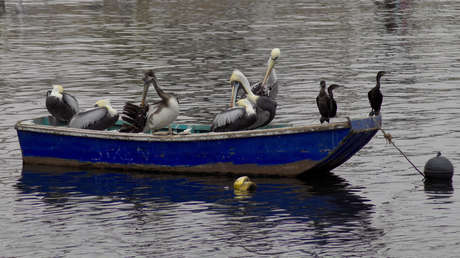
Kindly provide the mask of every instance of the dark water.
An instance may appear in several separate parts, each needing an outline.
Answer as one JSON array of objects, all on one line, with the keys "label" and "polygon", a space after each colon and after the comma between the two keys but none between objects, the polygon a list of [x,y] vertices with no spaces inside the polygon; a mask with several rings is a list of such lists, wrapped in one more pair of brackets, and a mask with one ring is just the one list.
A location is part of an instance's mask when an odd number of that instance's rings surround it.
[{"label": "dark water", "polygon": [[366,93],[375,83],[377,70],[389,71],[382,79],[384,128],[393,135],[395,142],[420,169],[439,149],[458,169],[460,136],[460,24],[457,19],[460,5],[457,1],[223,1],[26,1],[21,6],[18,1],[6,1],[6,13],[0,16],[0,224],[0,256],[41,257],[64,256],[212,256],[316,256],[455,257],[460,250],[460,202],[458,177],[454,176],[452,185],[425,185],[421,177],[379,133],[368,145],[349,161],[323,180],[274,179],[257,178],[258,190],[253,195],[239,196],[229,188],[234,178],[170,175],[127,174],[111,171],[89,171],[61,168],[23,167],[14,124],[18,120],[46,114],[43,94],[54,84],[59,83],[79,98],[82,107],[87,108],[100,98],[110,97],[115,108],[120,109],[126,100],[140,101],[142,71],[154,67],[164,89],[180,93],[181,113],[178,122],[208,123],[216,113],[226,108],[230,89],[228,80],[233,68],[241,69],[252,81],[261,80],[270,48],[279,47],[282,53],[276,68],[282,86],[278,98],[279,108],[274,123],[319,124],[315,101],[321,79],[346,86],[335,93],[339,106],[339,118],[366,116],[369,111]]}]

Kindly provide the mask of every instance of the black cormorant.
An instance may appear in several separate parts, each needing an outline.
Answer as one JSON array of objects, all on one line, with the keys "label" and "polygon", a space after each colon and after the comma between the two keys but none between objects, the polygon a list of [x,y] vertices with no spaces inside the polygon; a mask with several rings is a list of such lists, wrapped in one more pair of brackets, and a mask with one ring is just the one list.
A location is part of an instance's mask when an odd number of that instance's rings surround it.
[{"label": "black cormorant", "polygon": [[321,124],[325,121],[329,123],[330,111],[330,98],[327,93],[326,90],[326,83],[323,79],[320,83],[320,91],[316,99],[317,106],[321,116],[320,120]]},{"label": "black cormorant", "polygon": [[333,96],[333,90],[342,86],[335,84],[331,84],[327,89],[327,90],[329,97],[329,117],[331,118],[336,116],[337,108],[337,104]]},{"label": "black cormorant", "polygon": [[376,80],[376,86],[373,88],[368,92],[368,97],[370,105],[372,109],[368,116],[379,115],[381,107],[383,100],[383,96],[380,90],[380,81],[381,77],[385,74],[385,71],[380,71],[377,73]]}]

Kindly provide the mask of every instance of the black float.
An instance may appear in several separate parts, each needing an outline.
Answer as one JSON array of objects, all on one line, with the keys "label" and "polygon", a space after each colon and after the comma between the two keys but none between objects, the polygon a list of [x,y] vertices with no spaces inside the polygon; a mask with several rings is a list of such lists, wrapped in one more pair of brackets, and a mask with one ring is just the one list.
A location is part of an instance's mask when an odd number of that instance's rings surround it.
[{"label": "black float", "polygon": [[402,150],[398,148],[392,140],[391,134],[387,133],[381,128],[380,128],[387,142],[393,145],[406,159],[414,168],[418,172],[428,181],[438,181],[436,182],[442,181],[451,182],[453,174],[454,169],[452,163],[446,158],[441,156],[441,152],[438,152],[436,157],[430,159],[425,165],[424,172],[421,172],[409,159]]},{"label": "black float", "polygon": [[429,180],[431,179],[434,180],[451,180],[453,175],[454,169],[452,163],[446,158],[442,156],[441,157],[441,152],[438,152],[437,156],[428,160],[428,161],[425,165],[424,170],[425,178]]}]

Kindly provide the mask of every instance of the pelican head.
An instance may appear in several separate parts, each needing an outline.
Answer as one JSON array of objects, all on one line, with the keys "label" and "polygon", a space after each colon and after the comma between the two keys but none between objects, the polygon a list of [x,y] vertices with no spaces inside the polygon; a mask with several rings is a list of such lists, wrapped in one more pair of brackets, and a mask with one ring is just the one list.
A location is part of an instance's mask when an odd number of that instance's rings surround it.
[{"label": "pelican head", "polygon": [[238,91],[239,86],[240,87],[244,87],[243,88],[249,98],[252,99],[256,97],[252,92],[249,85],[250,85],[248,80],[244,74],[240,71],[236,69],[235,69],[232,74],[230,79],[231,87],[232,85],[231,107],[235,106],[236,98]]},{"label": "pelican head", "polygon": [[238,100],[236,103],[238,106],[245,107],[246,111],[249,115],[254,114],[255,114],[256,111],[255,111],[253,106],[251,102],[246,98],[245,98]]},{"label": "pelican head", "polygon": [[62,93],[63,95],[64,90],[62,85],[53,85],[53,88],[51,92],[51,95],[59,98],[62,98]]},{"label": "pelican head", "polygon": [[271,52],[271,56],[269,62],[269,66],[268,64],[267,70],[262,83],[263,87],[265,85],[275,65],[277,60],[280,56],[280,49],[278,48],[273,48]]},{"label": "pelican head", "polygon": [[64,92],[64,89],[62,85],[53,85],[53,91],[55,91],[61,94]]},{"label": "pelican head", "polygon": [[117,113],[118,112],[114,109],[112,107],[109,99],[102,99],[97,101],[94,106],[97,107],[105,107],[109,111],[111,115],[116,115]]},{"label": "pelican head", "polygon": [[147,82],[147,84],[155,79],[156,79],[156,77],[152,69],[149,70],[144,73],[144,77],[143,79],[146,84]]},{"label": "pelican head", "polygon": [[95,104],[94,106],[97,107],[106,107],[111,106],[110,104],[110,100],[108,99],[104,99],[102,100],[98,100]]},{"label": "pelican head", "polygon": [[143,79],[144,83],[143,88],[143,92],[140,106],[144,108],[145,104],[149,87],[152,82],[153,84],[153,81],[155,77],[153,70],[149,70],[145,72]]},{"label": "pelican head", "polygon": [[271,55],[271,59],[275,61],[279,58],[280,54],[280,49],[278,48],[274,48],[273,50],[272,48]]},{"label": "pelican head", "polygon": [[245,176],[241,176],[243,177],[240,177],[236,180],[235,181],[233,187],[234,185],[234,190],[241,191],[252,191],[256,189],[257,187],[257,185],[253,182],[251,181],[249,177]]}]

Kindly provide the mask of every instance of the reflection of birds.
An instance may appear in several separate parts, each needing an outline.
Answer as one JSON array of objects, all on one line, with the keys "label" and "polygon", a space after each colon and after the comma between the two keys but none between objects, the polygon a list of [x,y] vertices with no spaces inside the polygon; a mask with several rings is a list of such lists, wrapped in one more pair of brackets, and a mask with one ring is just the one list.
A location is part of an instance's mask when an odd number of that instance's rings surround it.
[{"label": "reflection of birds", "polygon": [[330,105],[331,101],[330,98],[326,92],[326,83],[323,79],[320,83],[320,91],[316,99],[317,106],[321,116],[320,120],[321,124],[326,120],[329,124],[330,110]]},{"label": "reflection of birds", "polygon": [[236,99],[236,95],[238,91],[239,87],[243,87],[249,101],[252,103],[256,110],[257,119],[255,123],[251,125],[248,129],[253,129],[261,127],[266,125],[270,123],[274,118],[276,114],[276,110],[277,104],[274,100],[266,96],[258,96],[252,93],[249,84],[248,80],[242,72],[238,70],[234,70],[231,77],[230,81],[232,85],[232,100]]},{"label": "reflection of birds", "polygon": [[336,84],[331,84],[327,89],[327,90],[329,97],[329,117],[331,118],[336,116],[337,109],[337,105],[336,101],[333,96],[333,90],[342,86],[340,86]]},{"label": "reflection of birds", "polygon": [[[238,107],[234,107],[218,114],[217,114],[212,123],[211,127],[211,131],[216,132],[221,132],[243,130],[248,128],[257,120],[256,113],[250,101],[246,97],[237,102]],[[233,104],[234,99],[231,103]]]},{"label": "reflection of birds", "polygon": [[256,95],[263,96],[268,96],[275,101],[278,93],[278,81],[274,67],[277,61],[280,56],[280,50],[281,49],[277,48],[272,49],[270,57],[267,63],[267,68],[266,73],[262,82],[258,82],[251,87],[251,91]]},{"label": "reflection of birds", "polygon": [[[155,131],[170,125],[177,117],[179,113],[179,104],[178,99],[174,94],[165,92],[160,88],[156,77],[153,71],[151,70],[145,73],[144,80],[145,85],[144,86],[143,101],[139,107],[131,103],[126,103],[123,113],[125,115],[121,118],[130,124],[119,130],[122,132],[142,132]],[[162,100],[153,104],[158,105],[156,109],[146,106],[144,106],[145,98],[148,89],[152,84],[160,98]]]},{"label": "reflection of birds", "polygon": [[15,10],[17,14],[21,14],[24,13],[24,8],[23,1],[21,0],[19,0],[17,4],[15,6]]},{"label": "reflection of birds", "polygon": [[84,111],[77,114],[72,118],[69,124],[69,127],[74,128],[86,129],[99,130],[103,130],[108,128],[114,125],[118,119],[119,115],[117,111],[110,106],[110,100],[106,99],[107,100],[100,100],[95,103],[95,108]]},{"label": "reflection of birds", "polygon": [[370,105],[372,109],[372,110],[369,114],[369,116],[375,115],[379,115],[381,107],[383,100],[383,96],[380,90],[380,81],[381,77],[386,73],[384,71],[380,71],[377,73],[376,80],[376,86],[369,91],[368,93],[368,97]]},{"label": "reflection of birds", "polygon": [[251,181],[249,177],[245,176],[240,177],[234,181],[234,190],[241,191],[252,191],[256,189],[257,187],[257,185],[253,182]]},{"label": "reflection of birds", "polygon": [[5,5],[5,0],[0,0],[0,15],[4,13],[5,13],[6,10]]},{"label": "reflection of birds", "polygon": [[60,85],[53,85],[53,90],[47,91],[46,106],[50,114],[58,120],[62,122],[68,123],[71,119],[79,110],[79,105],[77,99],[73,96],[67,93],[65,93],[63,87]]}]

